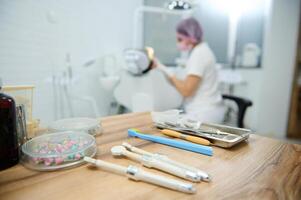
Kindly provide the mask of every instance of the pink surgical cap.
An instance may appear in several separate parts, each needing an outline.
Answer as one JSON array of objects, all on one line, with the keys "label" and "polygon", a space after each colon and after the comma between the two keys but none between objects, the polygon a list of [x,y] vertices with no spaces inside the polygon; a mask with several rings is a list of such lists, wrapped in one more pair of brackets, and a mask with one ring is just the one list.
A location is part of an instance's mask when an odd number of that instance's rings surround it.
[{"label": "pink surgical cap", "polygon": [[198,21],[194,18],[188,18],[179,22],[179,23],[176,28],[177,33],[178,33],[187,37],[193,40],[197,43],[199,43],[202,41],[203,37],[203,31],[201,26]]}]

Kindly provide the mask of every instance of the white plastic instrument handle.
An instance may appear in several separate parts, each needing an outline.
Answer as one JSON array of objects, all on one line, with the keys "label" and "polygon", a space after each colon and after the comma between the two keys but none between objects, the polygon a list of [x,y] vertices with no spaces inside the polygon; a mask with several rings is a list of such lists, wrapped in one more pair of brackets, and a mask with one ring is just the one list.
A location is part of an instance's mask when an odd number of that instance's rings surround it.
[{"label": "white plastic instrument handle", "polygon": [[85,161],[95,165],[96,166],[106,171],[108,171],[119,174],[124,175],[126,174],[127,168],[122,166],[107,162],[101,160],[97,160],[90,157],[84,157],[84,159]]},{"label": "white plastic instrument handle", "polygon": [[142,155],[137,154],[129,151],[127,150],[126,149],[123,153],[123,155],[133,160],[140,162],[142,162]]},{"label": "white plastic instrument handle", "polygon": [[182,178],[188,180],[195,182],[199,182],[202,180],[197,176],[196,172],[192,172],[188,170],[178,166],[174,165],[162,160],[155,158],[154,156],[142,155],[125,150],[124,152],[123,150],[123,155],[127,157],[137,161],[141,163],[145,166],[149,168],[154,168],[171,174]]},{"label": "white plastic instrument handle", "polygon": [[186,183],[172,179],[165,177],[153,174],[139,169],[135,176],[136,180],[143,180],[143,181],[158,185],[175,190],[187,193],[195,193],[196,191],[196,190],[192,184]]},{"label": "white plastic instrument handle", "polygon": [[155,157],[158,159],[171,164],[190,171],[193,172],[197,173],[200,177],[201,175],[202,180],[205,181],[210,182],[211,180],[211,176],[205,172],[194,167],[178,162],[171,159],[166,156],[157,154],[155,154]]},{"label": "white plastic instrument handle", "polygon": [[[145,156],[152,156],[152,157],[162,161],[162,163],[168,163],[171,165],[173,165],[179,168],[183,168],[182,169],[180,173],[179,170],[176,170],[176,172],[173,172],[174,167],[169,170],[162,170],[178,176],[184,178],[183,176],[187,176],[187,174],[196,173],[203,181],[207,181],[207,182],[211,181],[211,179],[210,175],[203,171],[196,168],[173,160],[164,155],[156,154],[151,153],[133,146],[125,142],[123,142],[122,145],[131,151]],[[162,169],[159,167],[166,168],[166,165],[163,166],[163,165],[157,163],[153,164],[149,163],[149,164],[144,161],[143,160],[143,164],[148,167],[154,167],[152,168]],[[188,180],[192,180],[193,181],[198,182],[201,180],[189,179],[188,177]]]},{"label": "white plastic instrument handle", "polygon": [[123,142],[122,145],[123,146],[130,150],[131,151],[135,153],[137,153],[143,155],[147,155],[151,156],[154,155],[154,154],[138,148],[131,145],[125,142]]},{"label": "white plastic instrument handle", "polygon": [[142,164],[147,167],[159,169],[159,170],[164,171],[171,174],[182,178],[188,180],[195,182],[200,182],[201,180],[197,175],[195,172],[192,172],[183,168],[158,159],[153,156],[143,156],[143,160]]},{"label": "white plastic instrument handle", "polygon": [[107,162],[99,160],[94,159],[90,157],[84,157],[84,161],[91,163],[100,168],[104,170],[123,175],[127,175],[129,178],[137,181],[139,180],[161,186],[175,190],[187,193],[194,193],[197,191],[196,190],[192,184],[187,183],[179,181],[162,176],[157,175],[152,173],[141,170],[138,168],[133,166],[125,167]]}]

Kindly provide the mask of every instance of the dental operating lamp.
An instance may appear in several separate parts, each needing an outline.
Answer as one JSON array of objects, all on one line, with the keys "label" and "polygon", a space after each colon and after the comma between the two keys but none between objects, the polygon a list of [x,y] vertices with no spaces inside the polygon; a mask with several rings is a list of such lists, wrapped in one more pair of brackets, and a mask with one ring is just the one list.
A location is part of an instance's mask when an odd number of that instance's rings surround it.
[{"label": "dental operating lamp", "polygon": [[145,47],[145,49],[126,49],[124,52],[124,56],[126,64],[124,67],[127,71],[133,75],[137,75],[136,76],[144,74],[148,72],[151,68],[153,63],[154,55],[154,50],[150,47]]},{"label": "dental operating lamp", "polygon": [[134,15],[134,21],[133,38],[132,42],[133,42],[132,48],[124,50],[124,57],[126,64],[123,68],[133,75],[137,75],[138,76],[147,73],[151,68],[152,62],[153,64],[154,50],[150,47],[143,47],[142,41],[143,41],[141,32],[142,32],[141,18],[143,13],[163,14],[170,15],[179,15],[183,17],[183,18],[188,17],[192,15],[194,6],[193,1],[183,0],[172,0],[166,2],[163,7],[145,6],[141,6],[136,9]]}]

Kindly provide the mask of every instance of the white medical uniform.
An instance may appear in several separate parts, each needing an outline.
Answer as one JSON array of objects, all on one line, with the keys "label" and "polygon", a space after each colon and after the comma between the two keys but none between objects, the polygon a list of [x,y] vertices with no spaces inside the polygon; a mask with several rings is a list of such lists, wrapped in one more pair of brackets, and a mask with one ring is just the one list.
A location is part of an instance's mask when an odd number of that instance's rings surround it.
[{"label": "white medical uniform", "polygon": [[192,118],[201,122],[220,123],[224,120],[225,108],[222,103],[222,97],[220,92],[218,88],[218,75],[216,67],[216,60],[214,55],[207,43],[203,42],[193,48],[187,61],[185,70],[186,76],[193,75],[201,77],[201,81],[199,86],[193,96],[185,98],[183,106],[187,117]]}]

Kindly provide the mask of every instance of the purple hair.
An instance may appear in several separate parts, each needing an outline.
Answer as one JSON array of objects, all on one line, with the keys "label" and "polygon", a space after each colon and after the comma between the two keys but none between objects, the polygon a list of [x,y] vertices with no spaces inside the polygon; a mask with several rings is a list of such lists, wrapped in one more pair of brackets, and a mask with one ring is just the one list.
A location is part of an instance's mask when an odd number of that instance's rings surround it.
[{"label": "purple hair", "polygon": [[203,36],[203,31],[201,26],[198,21],[194,18],[190,17],[192,18],[183,19],[185,20],[180,21],[176,28],[177,33],[178,33],[194,40],[198,43],[202,42]]}]

